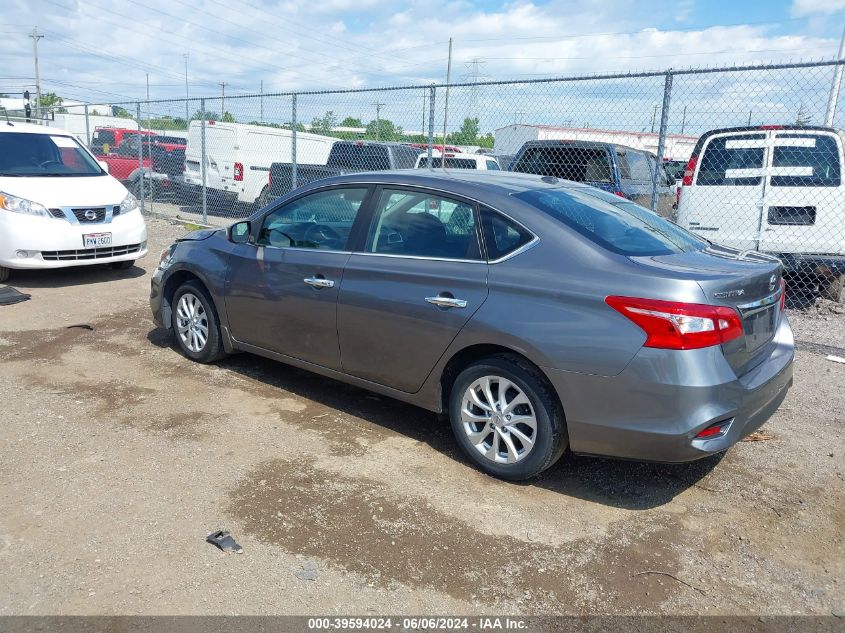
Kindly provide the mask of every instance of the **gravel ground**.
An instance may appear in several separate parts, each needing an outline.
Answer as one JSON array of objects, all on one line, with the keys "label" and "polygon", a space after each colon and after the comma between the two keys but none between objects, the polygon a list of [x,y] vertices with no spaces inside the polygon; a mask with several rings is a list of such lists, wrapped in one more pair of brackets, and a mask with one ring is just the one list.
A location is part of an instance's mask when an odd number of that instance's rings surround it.
[{"label": "gravel ground", "polygon": [[[461,457],[446,425],[427,412],[253,356],[238,355],[211,367],[191,363],[173,350],[165,333],[152,327],[147,308],[148,279],[161,248],[186,230],[182,224],[150,219],[151,254],[135,268],[120,272],[98,267],[43,273],[16,273],[10,283],[34,297],[28,302],[0,308],[0,399],[2,406],[0,485],[0,614],[389,613],[587,614],[594,613],[828,614],[845,608],[844,489],[845,366],[824,359],[845,345],[845,318],[837,305],[823,304],[790,314],[799,342],[794,390],[753,442],[742,442],[725,455],[687,465],[642,464],[568,456],[537,480],[524,484],[503,483],[478,473]],[[224,554],[205,542],[208,532],[227,527],[244,548],[244,554]]]}]

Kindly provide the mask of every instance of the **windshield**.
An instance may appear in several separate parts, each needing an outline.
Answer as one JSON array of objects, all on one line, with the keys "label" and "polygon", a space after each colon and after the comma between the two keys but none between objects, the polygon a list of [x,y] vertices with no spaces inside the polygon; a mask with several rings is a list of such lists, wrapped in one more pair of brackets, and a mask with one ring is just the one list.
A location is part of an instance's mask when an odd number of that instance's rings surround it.
[{"label": "windshield", "polygon": [[22,133],[0,133],[0,177],[57,177],[80,176],[97,176],[105,174],[94,158],[90,156],[73,137],[61,135]]},{"label": "windshield", "polygon": [[707,246],[706,242],[669,221],[634,203],[622,201],[612,203],[593,195],[573,189],[545,189],[520,192],[515,197],[526,202],[563,223],[602,247],[625,256],[647,256],[666,255],[701,250]]}]

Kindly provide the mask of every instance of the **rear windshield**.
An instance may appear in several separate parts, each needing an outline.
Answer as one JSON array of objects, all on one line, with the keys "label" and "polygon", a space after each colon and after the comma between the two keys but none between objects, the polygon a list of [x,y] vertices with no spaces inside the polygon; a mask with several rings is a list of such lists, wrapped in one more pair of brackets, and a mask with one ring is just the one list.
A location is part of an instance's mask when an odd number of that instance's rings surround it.
[{"label": "rear windshield", "polygon": [[365,170],[372,170],[376,171],[387,170],[391,168],[388,148],[384,146],[372,145],[359,145],[355,143],[336,143],[331,150],[328,165],[344,169]]},{"label": "rear windshield", "polygon": [[[765,141],[765,134],[743,134],[724,137],[717,137],[711,140],[705,148],[696,182],[697,185],[708,186],[761,186],[764,160],[764,149],[762,145]],[[741,170],[749,170],[756,175],[745,173]]]},{"label": "rear windshield", "polygon": [[528,148],[515,165],[513,171],[554,177],[579,182],[611,182],[611,170],[609,152],[604,148],[568,147],[562,144],[561,146]]},{"label": "rear windshield", "polygon": [[627,256],[648,256],[665,255],[700,250],[707,246],[706,242],[667,220],[634,203],[622,201],[612,203],[590,194],[572,189],[545,189],[522,192],[513,195],[558,220],[600,246],[613,252]]},{"label": "rear windshield", "polygon": [[811,134],[787,134],[781,133],[776,136],[772,166],[776,168],[795,168],[794,170],[786,169],[779,169],[771,176],[771,185],[775,187],[838,187],[841,183],[839,151],[836,141],[832,136]]},{"label": "rear windshield", "polygon": [[[450,158],[446,157],[446,168],[461,169],[476,169],[476,161],[472,159],[466,159]],[[419,167],[423,168],[431,166],[436,167],[442,167],[442,158],[437,157],[433,158],[429,161],[428,157],[420,159]]]},{"label": "rear windshield", "polygon": [[60,135],[21,133],[0,133],[0,176],[9,177],[48,177],[97,176],[104,173],[97,162],[87,153],[73,137]]}]

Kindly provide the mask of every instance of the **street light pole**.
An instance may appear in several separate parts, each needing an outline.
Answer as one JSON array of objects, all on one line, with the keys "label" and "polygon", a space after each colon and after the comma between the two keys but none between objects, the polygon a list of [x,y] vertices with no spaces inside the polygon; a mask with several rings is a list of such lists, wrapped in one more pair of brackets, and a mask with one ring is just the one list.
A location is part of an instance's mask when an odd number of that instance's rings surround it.
[{"label": "street light pole", "polygon": [[36,120],[41,124],[41,98],[40,79],[39,68],[38,45],[38,41],[45,36],[38,34],[37,27],[34,27],[32,32],[29,36],[33,39],[35,74],[36,101],[35,116]]}]

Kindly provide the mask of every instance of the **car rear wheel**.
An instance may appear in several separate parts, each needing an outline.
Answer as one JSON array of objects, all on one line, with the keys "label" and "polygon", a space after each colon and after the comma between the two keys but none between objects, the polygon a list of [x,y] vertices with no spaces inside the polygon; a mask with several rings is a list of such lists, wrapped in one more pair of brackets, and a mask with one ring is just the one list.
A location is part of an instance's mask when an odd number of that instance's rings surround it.
[{"label": "car rear wheel", "polygon": [[195,361],[203,363],[211,363],[224,356],[217,314],[212,301],[203,287],[195,281],[188,281],[178,288],[173,298],[172,323],[177,344],[184,355]]},{"label": "car rear wheel", "polygon": [[494,476],[510,480],[528,479],[547,469],[559,459],[568,445],[563,412],[550,386],[537,369],[519,358],[502,355],[485,358],[469,366],[458,375],[452,387],[449,406],[450,421],[458,443],[470,459],[484,471]]},{"label": "car rear wheel", "polygon": [[0,282],[4,282],[8,280],[12,271],[9,268],[0,266]]}]

